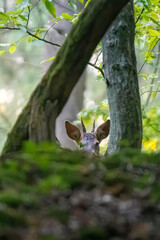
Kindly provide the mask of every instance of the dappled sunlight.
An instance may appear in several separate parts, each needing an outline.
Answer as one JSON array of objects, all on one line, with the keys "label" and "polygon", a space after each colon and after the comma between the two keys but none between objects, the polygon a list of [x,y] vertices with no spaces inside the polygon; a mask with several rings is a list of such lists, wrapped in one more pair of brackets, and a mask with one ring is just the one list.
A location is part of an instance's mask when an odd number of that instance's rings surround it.
[{"label": "dappled sunlight", "polygon": [[0,114],[5,114],[6,112],[6,106],[4,105],[0,105]]},{"label": "dappled sunlight", "polygon": [[14,97],[14,91],[11,89],[7,89],[4,88],[0,89],[0,104],[4,103],[8,104],[13,101]]}]

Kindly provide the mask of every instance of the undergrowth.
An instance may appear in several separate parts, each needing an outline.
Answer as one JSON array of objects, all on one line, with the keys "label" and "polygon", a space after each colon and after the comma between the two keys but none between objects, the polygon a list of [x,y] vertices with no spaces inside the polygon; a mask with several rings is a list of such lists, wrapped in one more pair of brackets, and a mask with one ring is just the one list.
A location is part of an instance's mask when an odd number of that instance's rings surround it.
[{"label": "undergrowth", "polygon": [[[160,153],[147,154],[134,151],[126,151],[110,156],[98,158],[90,158],[84,153],[62,149],[55,144],[45,143],[38,145],[27,141],[24,145],[22,153],[18,153],[6,158],[2,158],[0,165],[0,239],[9,232],[21,228],[26,230],[32,227],[38,220],[49,221],[48,218],[66,225],[70,218],[71,210],[67,207],[71,203],[66,203],[77,191],[86,196],[98,190],[100,195],[104,194],[120,201],[125,201],[129,199],[146,199],[152,206],[156,206],[160,201]],[[91,227],[89,224],[89,232],[84,227],[82,232],[70,239],[94,239],[92,235]],[[61,239],[53,234],[37,233],[37,239]],[[97,227],[98,229],[93,228],[93,235],[100,234],[101,239],[107,239],[108,233],[104,232],[101,228]],[[92,236],[88,238],[88,233]]]}]

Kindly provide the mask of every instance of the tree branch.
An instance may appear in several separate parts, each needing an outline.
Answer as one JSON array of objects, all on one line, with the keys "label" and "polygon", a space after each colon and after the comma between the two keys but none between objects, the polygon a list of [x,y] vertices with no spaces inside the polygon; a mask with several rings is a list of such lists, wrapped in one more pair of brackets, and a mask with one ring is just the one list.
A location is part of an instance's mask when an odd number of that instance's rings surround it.
[{"label": "tree branch", "polygon": [[96,58],[95,62],[94,63],[95,66],[97,62],[99,57],[102,53],[102,49],[100,49],[100,51]]},{"label": "tree branch", "polygon": [[0,27],[0,31],[1,29],[4,30],[21,30],[21,28],[17,27],[10,27],[6,26],[4,27]]},{"label": "tree branch", "polygon": [[102,68],[98,67],[94,64],[93,64],[90,62],[87,64],[93,67],[99,71],[100,71],[104,79],[105,79],[105,76],[103,71]]},{"label": "tree branch", "polygon": [[145,94],[146,93],[150,93],[155,92],[157,92],[155,93],[160,92],[159,90],[151,90],[153,91],[147,90],[149,91],[146,91],[142,93],[141,92],[141,96]]},{"label": "tree branch", "polygon": [[[150,46],[149,52],[153,52],[153,51],[155,48],[157,44],[160,40],[159,37],[155,44],[153,48],[151,47]],[[145,60],[144,62],[138,71],[138,75],[140,73],[147,61]]]},{"label": "tree branch", "polygon": [[[51,42],[37,36],[38,35],[33,34],[29,31],[28,30],[25,32],[29,33],[27,34],[37,39],[46,43],[54,46],[60,47],[62,46],[56,43]],[[0,31],[1,29],[6,30],[21,30],[21,28],[15,27],[0,27]]]},{"label": "tree branch", "polygon": [[135,24],[137,24],[143,13],[145,9],[143,8],[140,14],[135,22]]},{"label": "tree branch", "polygon": [[26,32],[31,36],[34,37],[39,40],[54,46],[60,47],[62,46],[56,43],[51,42],[39,37],[38,36],[33,34],[27,30]]}]

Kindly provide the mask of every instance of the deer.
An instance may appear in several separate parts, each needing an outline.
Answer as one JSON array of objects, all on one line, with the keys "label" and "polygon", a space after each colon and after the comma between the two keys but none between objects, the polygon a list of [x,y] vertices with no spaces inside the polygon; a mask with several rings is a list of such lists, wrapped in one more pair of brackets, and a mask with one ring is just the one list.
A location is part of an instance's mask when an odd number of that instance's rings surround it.
[{"label": "deer", "polygon": [[106,138],[109,134],[110,125],[110,121],[109,119],[105,122],[100,125],[95,132],[95,121],[94,119],[92,130],[90,133],[86,132],[86,130],[82,117],[81,119],[82,133],[81,130],[79,128],[70,122],[69,121],[65,121],[65,124],[66,132],[69,138],[76,142],[76,143],[81,150],[85,151],[90,154],[94,155],[99,156],[99,151],[100,147],[99,146],[102,140]]}]

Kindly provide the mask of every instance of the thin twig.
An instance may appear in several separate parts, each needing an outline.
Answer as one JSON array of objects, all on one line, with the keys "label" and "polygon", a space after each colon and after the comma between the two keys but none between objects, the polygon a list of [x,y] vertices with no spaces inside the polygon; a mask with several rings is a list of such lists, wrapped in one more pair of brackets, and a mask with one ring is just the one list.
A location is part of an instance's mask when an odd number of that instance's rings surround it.
[{"label": "thin twig", "polygon": [[26,28],[28,28],[29,23],[30,15],[33,9],[37,6],[40,1],[41,0],[38,0],[32,8],[31,9],[29,5],[28,8],[28,15],[27,19]]},{"label": "thin twig", "polygon": [[55,24],[54,22],[47,30],[43,37],[44,40],[46,36],[50,30]]},{"label": "thin twig", "polygon": [[[148,96],[145,104],[145,109],[147,107],[151,97],[151,93],[153,89],[153,86],[155,79],[154,77],[151,81],[151,83],[150,92]],[[160,53],[159,55],[160,48],[160,44],[158,47],[158,55],[156,64],[154,72],[154,74],[156,74],[158,69],[158,66],[160,58]]]},{"label": "thin twig", "polygon": [[[30,7],[28,7],[28,14],[26,26],[23,27],[26,28],[26,32],[31,36],[39,40],[54,46],[60,47],[62,46],[56,43],[54,43],[50,41],[48,41],[44,39],[47,33],[46,34],[45,34],[43,38],[41,38],[36,35],[32,33],[28,30],[29,21],[31,12],[37,5],[40,1],[41,0],[38,0],[34,6],[30,9]],[[0,27],[0,31],[1,29],[6,30],[21,30],[21,28],[17,27],[11,27],[7,26],[5,27]],[[50,30],[46,31],[48,32]]]},{"label": "thin twig", "polygon": [[[153,51],[155,48],[157,44],[160,40],[160,39],[158,39],[155,44],[153,48],[150,47],[149,52],[153,52]],[[140,73],[146,63],[146,61],[144,61],[144,62],[138,71],[138,75]],[[151,51],[151,49],[152,49],[152,50]]]},{"label": "thin twig", "polygon": [[30,16],[32,9],[30,9],[29,5],[28,7],[28,15],[26,25],[26,29],[28,29],[29,22]]},{"label": "thin twig", "polygon": [[99,57],[101,55],[102,51],[100,48],[100,53],[98,54],[94,63],[94,65],[96,65]]},{"label": "thin twig", "polygon": [[56,43],[51,42],[37,36],[33,34],[27,30],[27,32],[30,36],[34,37],[39,40],[52,45],[59,47],[60,47],[62,46]]},{"label": "thin twig", "polygon": [[135,24],[137,24],[143,13],[145,9],[143,8],[140,14],[135,22]]},{"label": "thin twig", "polygon": [[[62,46],[56,43],[51,42],[39,37],[34,34],[33,34],[27,30],[26,32],[31,36],[34,37],[39,40],[54,46],[60,47]],[[21,28],[15,27],[0,27],[0,31],[1,29],[6,30],[21,30]]]},{"label": "thin twig", "polygon": [[0,27],[0,31],[1,29],[4,30],[21,30],[21,28],[17,27],[11,27],[5,26],[7,27]]},{"label": "thin twig", "polygon": [[105,76],[103,71],[102,68],[98,67],[95,65],[89,62],[88,65],[89,65],[100,71],[104,79],[105,79]]},{"label": "thin twig", "polygon": [[155,92],[157,93],[160,92],[159,90],[151,90],[153,91],[148,90],[146,91],[142,93],[141,92],[141,96],[146,93],[150,93]]},{"label": "thin twig", "polygon": [[155,131],[160,133],[160,130],[156,128],[151,124],[151,126],[150,124],[151,128],[155,130]]},{"label": "thin twig", "polygon": [[[159,83],[156,90],[158,92],[160,92],[159,87]],[[153,98],[151,104],[152,105],[155,98]]]},{"label": "thin twig", "polygon": [[41,38],[36,35],[31,33],[28,29],[29,22],[31,11],[36,7],[40,0],[38,1],[37,1],[35,5],[30,9],[30,7],[28,7],[28,16],[26,26],[26,30],[28,31],[26,31],[30,36],[34,37],[39,40],[41,41],[45,41],[44,42],[58,47],[61,47],[59,44],[53,43],[44,39],[44,38],[45,37]]},{"label": "thin twig", "polygon": [[39,4],[40,0],[38,0],[32,8],[31,10],[32,10]]}]

